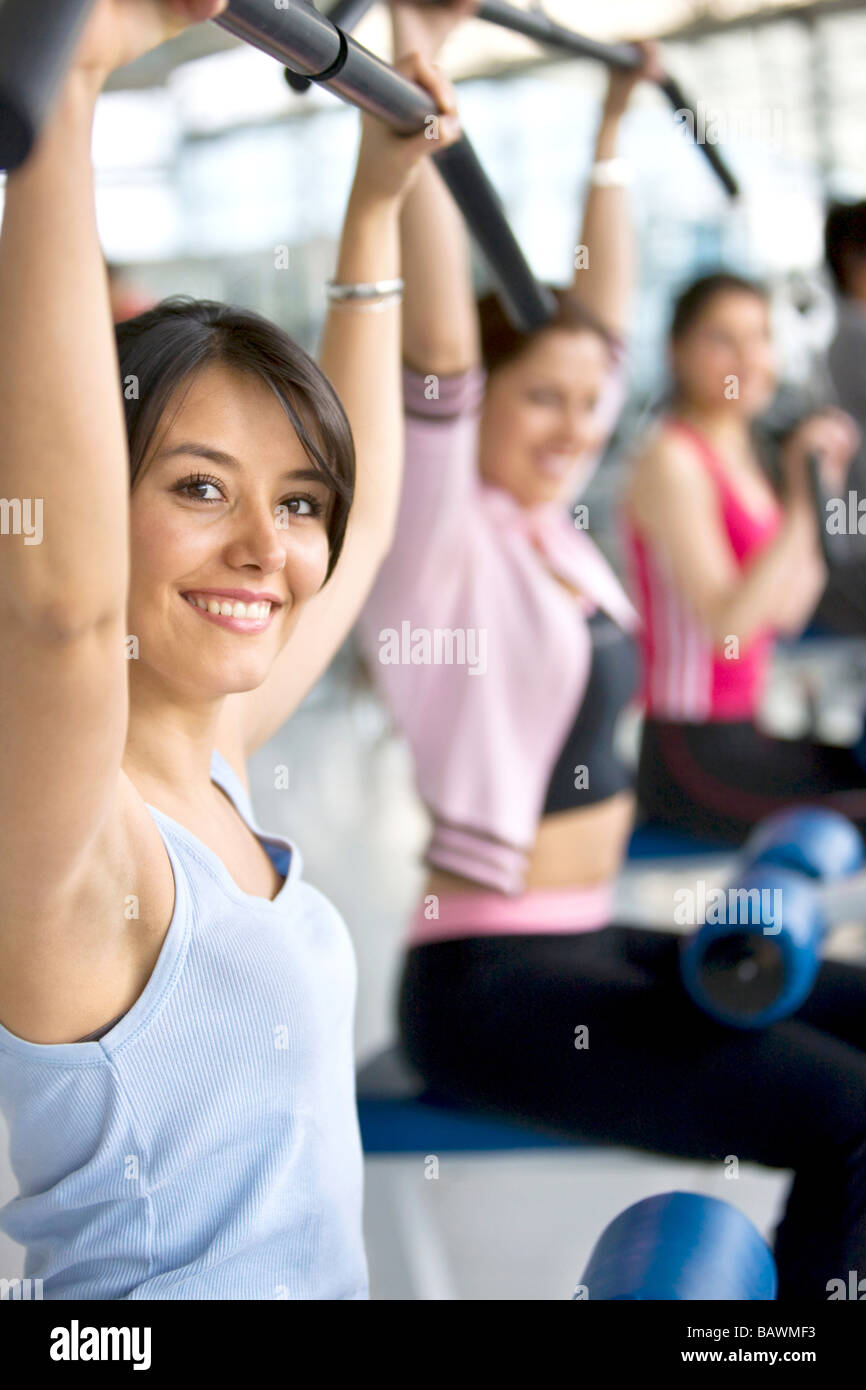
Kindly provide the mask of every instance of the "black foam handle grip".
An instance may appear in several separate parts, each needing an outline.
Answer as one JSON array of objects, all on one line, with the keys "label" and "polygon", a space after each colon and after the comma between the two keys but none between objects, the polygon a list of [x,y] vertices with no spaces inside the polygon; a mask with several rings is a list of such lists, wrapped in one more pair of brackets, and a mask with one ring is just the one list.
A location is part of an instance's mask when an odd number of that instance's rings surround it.
[{"label": "black foam handle grip", "polygon": [[0,0],[0,168],[13,171],[29,157],[95,0]]},{"label": "black foam handle grip", "polygon": [[[738,182],[726,164],[715,145],[704,140],[696,145],[731,198],[737,198],[740,191]],[[668,75],[660,84],[661,89],[665,94],[675,112],[687,112],[694,120],[695,114],[694,104],[688,99],[676,80]]]}]

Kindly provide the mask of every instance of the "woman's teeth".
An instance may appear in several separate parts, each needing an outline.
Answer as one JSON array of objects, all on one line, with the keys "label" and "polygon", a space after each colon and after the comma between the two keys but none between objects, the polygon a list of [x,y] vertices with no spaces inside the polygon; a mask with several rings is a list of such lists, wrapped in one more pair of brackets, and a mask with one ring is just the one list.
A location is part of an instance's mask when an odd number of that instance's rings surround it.
[{"label": "woman's teeth", "polygon": [[537,457],[537,463],[541,471],[549,476],[558,478],[564,476],[574,465],[575,461],[573,457],[554,453],[545,453]]},{"label": "woman's teeth", "polygon": [[269,615],[272,605],[270,601],[263,601],[247,603],[242,601],[221,600],[190,594],[186,594],[188,601],[211,614],[237,618],[244,618],[260,621]]}]

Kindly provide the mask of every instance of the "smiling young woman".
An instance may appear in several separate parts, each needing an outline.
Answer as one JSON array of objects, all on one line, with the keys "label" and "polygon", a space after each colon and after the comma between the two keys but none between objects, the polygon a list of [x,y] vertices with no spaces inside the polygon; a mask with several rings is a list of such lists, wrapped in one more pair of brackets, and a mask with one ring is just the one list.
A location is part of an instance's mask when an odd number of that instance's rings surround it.
[{"label": "smiling young woman", "polygon": [[[45,500],[41,545],[8,535],[0,548],[0,693],[9,752],[0,765],[3,859],[0,868],[0,1091],[20,1193],[0,1213],[3,1231],[27,1248],[26,1270],[49,1298],[367,1298],[367,1274],[361,1234],[361,1163],[351,1046],[356,968],[347,929],[334,907],[303,879],[299,847],[257,825],[245,780],[244,759],[291,715],[345,638],[392,538],[402,463],[398,217],[416,166],[437,143],[398,137],[366,117],[318,365],[277,327],[241,308],[174,298],[112,329],[107,279],[96,228],[90,140],[96,100],[107,74],[185,26],[221,10],[220,0],[98,0],[71,73],[32,159],[8,179],[0,252],[0,415],[2,495]],[[440,75],[413,58],[403,66],[442,112],[439,149],[456,136],[452,93]]]}]

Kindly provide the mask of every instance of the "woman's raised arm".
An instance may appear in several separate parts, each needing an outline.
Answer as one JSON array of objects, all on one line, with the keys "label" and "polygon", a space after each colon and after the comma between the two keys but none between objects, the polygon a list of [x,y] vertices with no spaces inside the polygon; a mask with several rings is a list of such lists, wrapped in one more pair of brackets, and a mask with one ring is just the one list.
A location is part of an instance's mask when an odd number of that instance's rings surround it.
[{"label": "woman's raised arm", "polygon": [[126,519],[129,489],[126,437],[105,269],[96,227],[90,145],[96,91],[86,75],[77,70],[71,77],[30,161],[8,179],[0,249],[0,319],[5,327],[0,346],[0,421],[3,494],[40,518],[38,539],[5,536],[0,551],[0,585],[5,621],[19,623],[42,635],[64,638],[123,615],[129,571]]},{"label": "woman's raised arm", "polygon": [[645,58],[641,68],[632,72],[612,69],[594,150],[594,161],[578,244],[575,249],[575,266],[571,289],[572,296],[593,312],[602,325],[618,337],[624,337],[628,327],[636,270],[636,249],[625,162],[617,152],[620,123],[635,87],[643,80],[660,77],[662,71],[656,46],[648,41],[639,45]]},{"label": "woman's raised arm", "polygon": [[0,764],[3,852],[0,856],[0,895],[4,906],[0,944],[7,945],[16,929],[47,917],[46,909],[62,897],[116,799],[127,724],[127,667],[123,643],[128,582],[129,476],[125,430],[105,267],[95,219],[91,134],[96,100],[106,74],[178,31],[192,18],[204,18],[223,7],[218,0],[163,6],[144,0],[119,6],[115,0],[99,0],[53,112],[29,161],[8,178],[0,248],[0,489],[9,522],[0,536],[0,698],[4,749]]},{"label": "woman's raised arm", "polygon": [[807,459],[811,453],[820,452],[829,477],[841,478],[857,445],[857,434],[848,418],[832,412],[810,418],[788,441],[784,453],[786,492],[779,529],[770,543],[741,570],[737,564],[720,515],[716,488],[697,462],[690,445],[661,432],[637,460],[627,495],[627,510],[633,525],[666,561],[677,588],[720,651],[732,634],[747,646],[759,632],[796,633],[806,625],[826,583],[827,573],[820,551],[818,525],[808,482]]},{"label": "woman's raised arm", "polygon": [[[403,317],[403,357],[409,367],[422,374],[456,375],[480,362],[479,329],[472,278],[468,238],[461,214],[434,164],[426,162],[404,203],[401,221],[401,253],[405,285]],[[414,4],[396,0],[391,6],[395,56],[400,57],[414,51],[433,63],[447,35],[475,5],[475,0],[458,0],[451,5]]]},{"label": "woman's raised arm", "polygon": [[356,619],[393,540],[402,482],[404,441],[401,377],[401,298],[387,287],[401,276],[399,222],[401,205],[411,182],[417,178],[432,151],[452,142],[458,132],[453,92],[440,73],[414,54],[398,64],[406,76],[424,86],[431,93],[431,112],[446,112],[439,122],[438,145],[424,136],[400,137],[370,116],[365,116],[356,174],[348,202],[334,280],[338,288],[381,286],[379,296],[338,298],[329,306],[318,359],[341,400],[352,430],[356,461],[355,491],[340,558],[323,591],[308,603],[288,643],[259,688],[228,698],[222,726],[222,746],[236,764],[279,729],[323,673]]}]

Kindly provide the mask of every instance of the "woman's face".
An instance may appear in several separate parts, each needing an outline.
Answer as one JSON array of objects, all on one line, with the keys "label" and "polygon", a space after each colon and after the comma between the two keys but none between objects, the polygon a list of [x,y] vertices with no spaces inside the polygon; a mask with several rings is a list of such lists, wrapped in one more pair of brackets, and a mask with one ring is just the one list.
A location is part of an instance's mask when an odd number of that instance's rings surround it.
[{"label": "woman's face", "polygon": [[671,348],[671,362],[679,396],[699,411],[714,413],[722,409],[741,412],[747,419],[759,415],[767,408],[775,392],[776,376],[768,305],[760,296],[743,291],[725,290],[714,295],[701,312],[699,318]]},{"label": "woman's face", "polygon": [[166,413],[152,456],[144,465],[130,498],[131,568],[127,632],[137,638],[139,663],[188,697],[209,699],[260,685],[308,602],[325,581],[329,557],[327,517],[333,494],[329,483],[312,465],[277,397],[264,382],[248,374],[211,364],[181,388]]},{"label": "woman's face", "polygon": [[603,442],[595,409],[610,364],[609,351],[602,339],[591,331],[554,328],[538,334],[518,357],[491,372],[486,391],[480,433],[480,472],[485,481],[508,492],[524,507],[556,501],[573,495],[582,463],[588,452],[594,452]]}]

